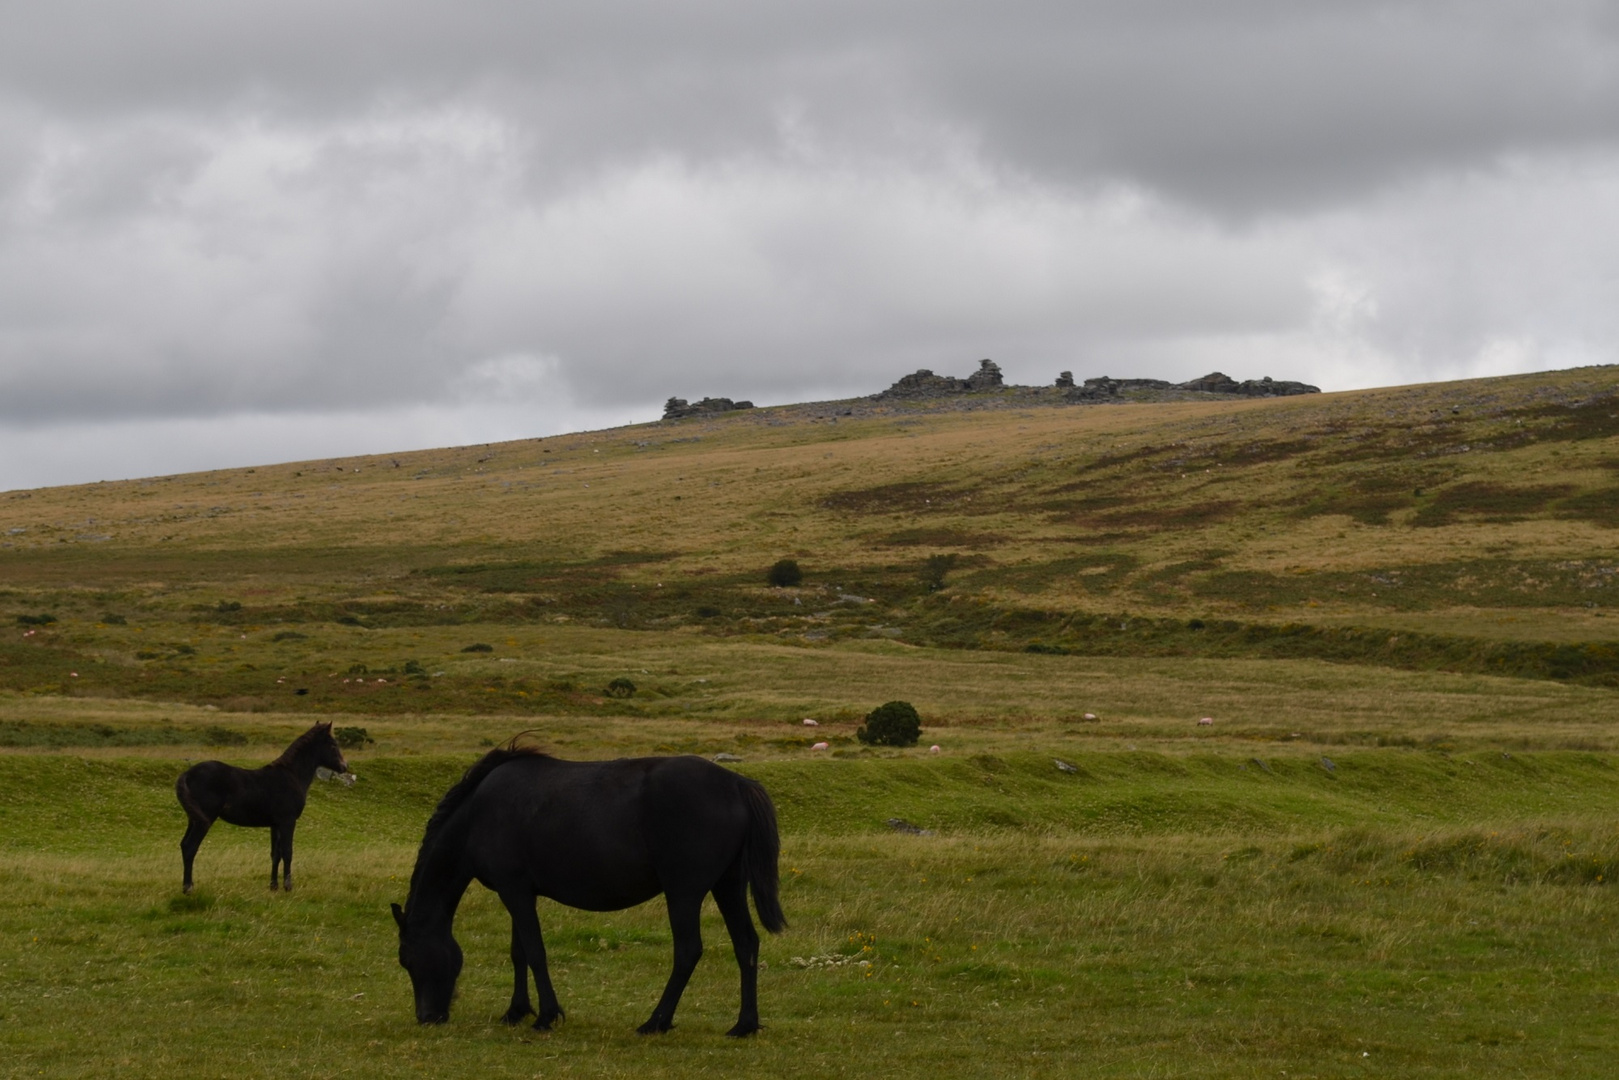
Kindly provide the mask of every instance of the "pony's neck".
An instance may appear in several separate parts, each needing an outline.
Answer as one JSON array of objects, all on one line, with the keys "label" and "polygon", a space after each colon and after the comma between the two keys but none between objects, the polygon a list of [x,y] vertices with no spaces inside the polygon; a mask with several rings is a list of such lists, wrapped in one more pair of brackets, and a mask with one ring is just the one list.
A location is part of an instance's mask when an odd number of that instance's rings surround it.
[{"label": "pony's neck", "polygon": [[413,931],[419,930],[425,933],[448,932],[460,902],[472,880],[472,874],[461,865],[463,845],[458,842],[445,843],[446,837],[441,834],[419,852],[406,905],[407,922]]}]

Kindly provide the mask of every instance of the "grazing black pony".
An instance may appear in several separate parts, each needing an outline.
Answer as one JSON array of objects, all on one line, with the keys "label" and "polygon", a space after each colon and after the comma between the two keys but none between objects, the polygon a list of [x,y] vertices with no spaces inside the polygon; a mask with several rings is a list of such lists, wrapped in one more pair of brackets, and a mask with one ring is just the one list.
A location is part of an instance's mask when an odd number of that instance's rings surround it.
[{"label": "grazing black pony", "polygon": [[705,894],[712,893],[728,930],[741,975],[741,1008],[730,1036],[743,1037],[759,1029],[756,988],[759,938],[746,906],[749,887],[762,925],[774,934],[787,925],[778,900],[778,835],[774,807],[762,785],[697,757],[683,756],[572,763],[514,743],[487,753],[448,791],[427,823],[405,907],[391,906],[399,928],[399,960],[412,979],[417,1019],[422,1023],[445,1023],[463,958],[451,929],[457,906],[472,879],[497,893],[513,920],[510,953],[516,980],[505,1022],[513,1025],[531,1013],[527,974],[532,969],[540,1003],[535,1028],[545,1030],[564,1015],[550,979],[535,901],[539,895],[585,911],[621,910],[664,894],[674,941],[674,965],[662,996],[640,1034],[668,1031],[681,995],[703,951],[698,917]]},{"label": "grazing black pony", "polygon": [[217,761],[203,761],[184,772],[176,781],[176,795],[190,822],[180,845],[184,863],[183,890],[188,894],[193,888],[192,868],[195,854],[216,818],[238,826],[270,827],[272,863],[269,889],[277,889],[277,871],[284,866],[283,888],[292,890],[292,846],[295,823],[304,808],[308,789],[319,768],[346,775],[348,766],[332,734],[332,723],[318,723],[296,738],[274,762],[253,771]]}]

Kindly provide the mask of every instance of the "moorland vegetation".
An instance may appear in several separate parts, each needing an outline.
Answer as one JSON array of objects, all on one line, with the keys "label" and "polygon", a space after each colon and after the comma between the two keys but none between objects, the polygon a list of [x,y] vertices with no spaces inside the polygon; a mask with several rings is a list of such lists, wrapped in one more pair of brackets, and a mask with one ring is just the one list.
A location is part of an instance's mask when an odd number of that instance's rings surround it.
[{"label": "moorland vegetation", "polygon": [[[631,428],[497,444],[0,494],[0,1051],[21,1075],[405,1075],[474,1068],[493,1075],[684,1075],[714,1067],[795,1076],[962,1073],[1022,1076],[1605,1075],[1612,1059],[1619,792],[1619,368],[1593,369],[1327,395],[1090,403],[1013,392],[706,412]],[[711,947],[671,1034],[651,1041],[627,1035],[668,971],[668,927],[660,909],[596,915],[541,905],[569,1018],[551,1035],[501,1027],[507,926],[497,900],[473,889],[460,918],[469,965],[453,1023],[419,1030],[388,919],[434,801],[479,753],[523,729],[566,757],[722,752],[769,789],[780,813],[786,934],[765,943],[759,1039],[728,1045],[735,972]],[[181,896],[174,776],[203,757],[260,765],[315,719],[333,719],[358,785],[315,785],[299,827],[299,892],[264,891],[262,837],[213,833],[200,889]],[[912,702],[940,755],[856,738],[873,708]]]}]

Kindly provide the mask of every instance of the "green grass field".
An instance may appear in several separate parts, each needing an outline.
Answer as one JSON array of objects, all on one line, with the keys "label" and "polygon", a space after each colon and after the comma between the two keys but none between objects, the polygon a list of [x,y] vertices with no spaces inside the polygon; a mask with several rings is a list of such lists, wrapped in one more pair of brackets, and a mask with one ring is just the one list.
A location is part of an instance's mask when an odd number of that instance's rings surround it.
[{"label": "green grass field", "polygon": [[[1609,594],[1618,575],[1619,371],[1582,371],[1284,400],[1083,407],[799,407],[509,444],[0,494],[0,1076],[658,1076],[1610,1076],[1618,1049],[1619,641]],[[635,1037],[668,974],[670,938],[660,905],[603,915],[540,904],[566,1021],[548,1035],[498,1024],[510,989],[505,912],[475,885],[457,922],[468,963],[449,1025],[417,1027],[387,905],[402,898],[423,824],[440,795],[483,750],[525,730],[562,757],[727,752],[771,791],[781,815],[786,933],[764,942],[759,1037],[731,1043],[737,976],[716,912],[705,912],[706,952],[669,1036]],[[269,894],[266,832],[216,826],[197,859],[198,892],[181,896],[175,775],[200,758],[263,763],[316,718],[350,730],[356,786],[317,784],[297,833],[297,892]],[[920,747],[874,750],[853,737],[867,710],[900,697],[924,716]],[[800,586],[770,588],[764,570],[786,555],[805,568]]]}]

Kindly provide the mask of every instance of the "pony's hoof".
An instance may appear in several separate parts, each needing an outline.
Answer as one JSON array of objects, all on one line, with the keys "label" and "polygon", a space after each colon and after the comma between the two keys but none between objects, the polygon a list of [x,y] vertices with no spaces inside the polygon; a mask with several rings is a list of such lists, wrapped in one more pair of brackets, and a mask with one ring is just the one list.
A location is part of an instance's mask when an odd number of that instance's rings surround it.
[{"label": "pony's hoof", "polygon": [[751,1036],[761,1030],[762,1025],[756,1022],[740,1022],[725,1034],[730,1038],[743,1038]]},{"label": "pony's hoof", "polygon": [[185,883],[182,887],[183,894],[190,894],[193,890],[194,886],[190,883]]},{"label": "pony's hoof", "polygon": [[518,1024],[534,1011],[532,1008],[525,1008],[521,1009],[511,1008],[501,1018],[501,1022],[509,1026],[514,1026]]},{"label": "pony's hoof", "polygon": [[656,1019],[651,1019],[637,1029],[637,1034],[645,1036],[665,1033],[673,1028],[673,1024]]},{"label": "pony's hoof", "polygon": [[553,1012],[541,1012],[532,1026],[534,1030],[545,1031],[550,1031],[556,1022],[565,1018],[565,1012],[559,1007]]}]

